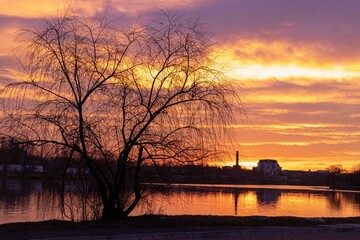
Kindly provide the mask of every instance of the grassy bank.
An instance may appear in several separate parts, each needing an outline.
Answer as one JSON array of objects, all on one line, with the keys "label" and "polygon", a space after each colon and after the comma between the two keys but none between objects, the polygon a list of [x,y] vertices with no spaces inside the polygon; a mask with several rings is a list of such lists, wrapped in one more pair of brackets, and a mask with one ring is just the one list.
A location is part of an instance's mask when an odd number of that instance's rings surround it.
[{"label": "grassy bank", "polygon": [[77,222],[61,221],[57,220],[38,222],[14,223],[0,225],[0,233],[21,232],[46,231],[61,231],[68,230],[105,229],[132,229],[169,228],[182,228],[205,227],[219,226],[222,227],[250,227],[273,226],[311,226],[323,224],[355,223],[360,224],[360,217],[344,218],[309,218],[287,217],[240,217],[218,216],[188,216],[190,215],[178,216],[146,215],[144,216],[130,217],[126,219],[110,221],[97,221]]}]

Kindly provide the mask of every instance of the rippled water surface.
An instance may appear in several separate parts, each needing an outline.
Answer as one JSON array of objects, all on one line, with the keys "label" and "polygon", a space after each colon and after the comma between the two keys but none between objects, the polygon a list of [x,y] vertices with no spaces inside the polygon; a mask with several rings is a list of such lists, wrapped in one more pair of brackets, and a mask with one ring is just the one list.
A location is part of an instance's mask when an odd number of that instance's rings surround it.
[{"label": "rippled water surface", "polygon": [[[293,186],[272,186],[250,185],[194,185],[177,185],[170,187],[162,185],[155,186],[156,192],[141,203],[132,215],[137,215],[150,213],[155,214],[180,215],[186,214],[191,215],[203,215],[246,216],[255,215],[278,216],[319,217],[341,217],[360,216],[360,192],[352,191],[331,191],[325,187]],[[0,182],[0,224],[9,222],[38,221],[52,219],[62,219],[59,204],[59,199],[53,197],[45,184],[40,181],[30,181],[13,180]],[[74,200],[71,204],[75,206],[81,205]]]}]

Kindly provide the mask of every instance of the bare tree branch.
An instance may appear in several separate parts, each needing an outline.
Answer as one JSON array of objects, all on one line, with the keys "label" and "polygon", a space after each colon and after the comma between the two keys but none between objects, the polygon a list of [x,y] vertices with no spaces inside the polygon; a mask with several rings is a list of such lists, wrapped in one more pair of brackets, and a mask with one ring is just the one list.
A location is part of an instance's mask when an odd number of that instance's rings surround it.
[{"label": "bare tree branch", "polygon": [[[216,67],[211,52],[213,48],[211,36],[200,22],[183,19],[180,15],[163,12],[163,17],[157,24],[138,26],[125,28],[103,18],[88,20],[67,12],[62,18],[45,19],[39,26],[23,31],[24,45],[17,54],[22,68],[18,80],[7,86],[4,92],[12,92],[14,97],[4,104],[8,112],[1,124],[4,133],[20,142],[39,146],[60,147],[69,157],[61,175],[65,178],[66,170],[72,161],[83,164],[89,170],[92,180],[96,182],[97,189],[102,205],[102,218],[126,217],[136,206],[141,198],[141,169],[144,163],[153,163],[155,167],[162,164],[178,164],[202,162],[219,152],[219,137],[225,125],[232,121],[235,107],[241,107],[241,103],[233,87]],[[90,197],[86,182],[79,182],[79,186],[83,186],[86,197]],[[84,202],[94,203],[88,199]]]}]

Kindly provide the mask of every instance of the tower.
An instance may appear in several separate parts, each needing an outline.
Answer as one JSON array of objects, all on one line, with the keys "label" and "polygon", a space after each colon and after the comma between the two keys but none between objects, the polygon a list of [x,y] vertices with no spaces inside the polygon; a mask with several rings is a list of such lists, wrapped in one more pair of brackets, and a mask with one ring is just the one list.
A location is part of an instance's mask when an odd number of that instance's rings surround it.
[{"label": "tower", "polygon": [[234,166],[233,164],[233,169],[240,169],[241,168],[239,164],[239,151],[236,151],[236,162]]},{"label": "tower", "polygon": [[239,151],[236,151],[236,165],[234,166],[239,167]]}]

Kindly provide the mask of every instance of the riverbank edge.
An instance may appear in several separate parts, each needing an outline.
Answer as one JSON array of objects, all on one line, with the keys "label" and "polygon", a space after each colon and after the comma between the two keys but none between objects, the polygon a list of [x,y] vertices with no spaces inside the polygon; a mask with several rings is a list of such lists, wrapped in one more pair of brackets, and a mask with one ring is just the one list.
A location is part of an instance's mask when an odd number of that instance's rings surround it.
[{"label": "riverbank edge", "polygon": [[145,215],[141,216],[129,217],[125,219],[101,221],[89,221],[77,222],[58,220],[53,220],[37,222],[31,222],[9,223],[0,225],[0,233],[31,232],[48,232],[71,231],[75,230],[79,231],[94,230],[122,230],[129,233],[133,229],[142,229],[146,231],[148,229],[166,229],[170,232],[174,229],[188,228],[186,229],[197,228],[226,227],[249,227],[253,228],[260,227],[273,227],[277,226],[286,227],[299,227],[323,225],[348,224],[360,224],[360,217],[338,218],[312,218],[290,217],[285,216],[279,217],[255,216],[239,217],[241,216],[210,216],[188,215],[175,216],[161,215]]}]

